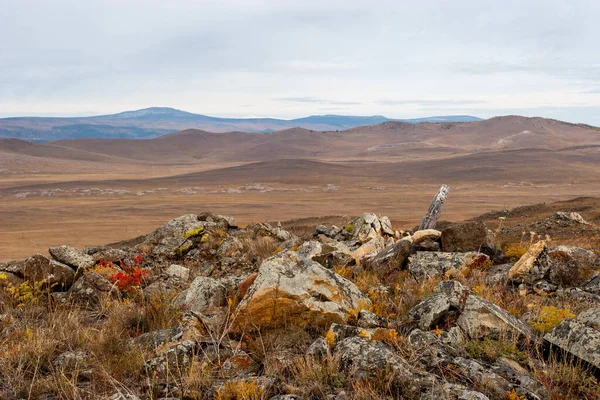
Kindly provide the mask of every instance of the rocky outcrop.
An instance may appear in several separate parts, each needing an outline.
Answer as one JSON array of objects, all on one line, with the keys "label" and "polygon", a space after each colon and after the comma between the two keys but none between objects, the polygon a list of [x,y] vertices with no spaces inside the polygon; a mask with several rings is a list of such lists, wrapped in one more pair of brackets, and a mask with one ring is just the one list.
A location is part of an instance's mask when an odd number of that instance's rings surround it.
[{"label": "rocky outcrop", "polygon": [[585,361],[597,368],[600,368],[600,307],[595,307],[580,314],[574,319],[566,319],[551,331],[544,336],[545,340],[564,351]]},{"label": "rocky outcrop", "polygon": [[481,267],[489,260],[488,256],[481,253],[455,253],[433,252],[419,252],[409,257],[408,268],[412,275],[421,280],[434,278],[440,276],[450,276],[468,269],[476,269]]},{"label": "rocky outcrop", "polygon": [[304,327],[309,326],[327,326],[334,322],[346,322],[350,310],[358,310],[363,306],[367,306],[370,302],[353,283],[334,273],[313,260],[302,258],[294,251],[285,251],[263,262],[255,279],[235,311],[238,324],[250,328],[254,327],[273,328],[288,326]]},{"label": "rocky outcrop", "polygon": [[515,283],[523,283],[529,285],[541,284],[569,287],[583,285],[586,280],[593,271],[597,269],[595,264],[597,257],[594,252],[573,246],[559,246],[548,250],[545,241],[540,241],[531,246],[528,250],[509,271],[508,276],[511,281]]}]

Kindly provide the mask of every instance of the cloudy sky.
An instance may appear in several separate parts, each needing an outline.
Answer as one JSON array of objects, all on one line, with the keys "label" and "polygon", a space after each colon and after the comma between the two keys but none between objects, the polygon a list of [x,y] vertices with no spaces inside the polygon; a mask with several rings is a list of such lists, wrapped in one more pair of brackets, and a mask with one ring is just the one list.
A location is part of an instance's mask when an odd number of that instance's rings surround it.
[{"label": "cloudy sky", "polygon": [[194,0],[0,0],[0,117],[24,115],[76,116],[109,113],[155,106],[167,106],[214,116],[266,116],[290,118],[314,114],[383,115],[396,118],[457,114],[469,114],[484,117],[509,114],[546,117],[600,125],[600,2],[596,0],[448,0],[341,1],[231,0],[210,1]]}]

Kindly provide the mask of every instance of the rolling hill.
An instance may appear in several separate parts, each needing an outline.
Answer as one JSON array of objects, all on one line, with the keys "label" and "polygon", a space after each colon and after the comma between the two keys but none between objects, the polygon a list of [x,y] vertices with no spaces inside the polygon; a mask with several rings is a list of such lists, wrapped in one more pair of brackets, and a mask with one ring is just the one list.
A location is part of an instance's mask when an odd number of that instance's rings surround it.
[{"label": "rolling hill", "polygon": [[[391,120],[382,116],[360,116],[320,115],[288,120],[269,118],[221,118],[191,113],[166,107],[153,107],[141,110],[121,112],[117,114],[86,117],[63,118],[49,117],[20,117],[0,119],[0,137],[17,138],[32,141],[45,141],[81,138],[126,138],[135,139],[156,137],[187,129],[196,129],[214,132],[240,131],[262,133],[299,127],[319,131],[342,130],[360,126],[376,124]],[[435,117],[403,120],[410,123],[435,122],[463,122],[480,120],[479,118],[468,116],[441,116]]]}]

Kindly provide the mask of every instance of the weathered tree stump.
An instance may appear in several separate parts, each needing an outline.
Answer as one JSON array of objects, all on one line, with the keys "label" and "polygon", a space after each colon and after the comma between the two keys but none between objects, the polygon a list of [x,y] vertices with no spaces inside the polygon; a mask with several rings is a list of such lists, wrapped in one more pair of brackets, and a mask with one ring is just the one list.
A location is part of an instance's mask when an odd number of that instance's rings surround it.
[{"label": "weathered tree stump", "polygon": [[419,230],[430,229],[434,229],[443,208],[445,202],[448,196],[449,191],[449,187],[446,185],[442,185],[438,191],[431,204],[427,213],[423,218],[422,222],[418,229]]}]

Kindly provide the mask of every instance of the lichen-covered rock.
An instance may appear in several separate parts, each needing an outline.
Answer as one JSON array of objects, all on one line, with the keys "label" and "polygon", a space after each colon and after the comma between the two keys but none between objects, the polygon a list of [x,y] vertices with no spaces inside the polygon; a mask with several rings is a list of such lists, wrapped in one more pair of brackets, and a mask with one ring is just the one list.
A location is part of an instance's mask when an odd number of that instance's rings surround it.
[{"label": "lichen-covered rock", "polygon": [[154,254],[158,255],[167,256],[181,252],[192,245],[186,245],[186,241],[190,238],[200,235],[208,226],[216,226],[216,222],[204,221],[200,221],[197,215],[191,214],[187,214],[170,221],[151,233],[147,235],[144,241],[144,245],[151,247]]},{"label": "lichen-covered rock", "polygon": [[465,287],[457,281],[442,281],[438,286],[436,292],[423,300],[411,309],[407,315],[407,322],[422,330],[427,330],[435,328],[439,326],[447,326],[450,320],[455,320],[465,306],[469,293],[469,289]]},{"label": "lichen-covered rock", "polygon": [[307,241],[302,244],[298,250],[298,254],[302,257],[313,259],[316,256],[322,253],[323,246],[320,242],[314,241]]},{"label": "lichen-covered rock", "polygon": [[415,369],[397,353],[382,342],[376,340],[372,341],[361,337],[350,337],[337,344],[334,353],[334,357],[339,357],[341,369],[349,374],[353,380],[365,380],[382,379],[382,374],[387,374],[386,378],[397,388],[402,390],[402,394],[410,395],[429,392],[439,383],[435,375]]},{"label": "lichen-covered rock", "polygon": [[329,239],[324,243],[322,244],[320,253],[308,258],[312,258],[315,261],[328,268],[333,268],[339,266],[354,265],[356,262],[353,256],[353,252],[345,243]]},{"label": "lichen-covered rock", "polygon": [[102,248],[97,251],[92,252],[92,254],[89,254],[92,258],[95,264],[96,263],[101,260],[111,261],[109,262],[117,263],[121,260],[124,260],[130,257],[130,253],[122,249],[110,248]]},{"label": "lichen-covered rock", "polygon": [[184,267],[180,265],[174,264],[172,264],[165,272],[166,275],[170,277],[178,279],[185,282],[189,279],[190,272],[189,268]]},{"label": "lichen-covered rock", "polygon": [[485,283],[490,284],[506,284],[508,281],[508,276],[509,270],[513,267],[514,263],[507,263],[505,264],[495,265],[488,269],[485,273],[484,279]]},{"label": "lichen-covered rock", "polygon": [[556,221],[561,222],[565,225],[562,226],[568,226],[575,223],[575,224],[590,225],[579,213],[575,212],[557,212],[553,217]]},{"label": "lichen-covered rock", "polygon": [[383,250],[385,246],[385,242],[383,238],[379,236],[373,238],[356,249],[351,253],[352,258],[355,260],[355,264],[360,265],[363,258],[366,259],[370,258],[376,255],[379,251]]},{"label": "lichen-covered rock", "polygon": [[156,376],[162,378],[179,377],[186,374],[191,366],[193,360],[197,353],[197,343],[192,340],[186,340],[179,343],[172,345],[168,350],[156,357],[147,361],[146,362],[144,368],[146,373],[151,376]]},{"label": "lichen-covered rock", "polygon": [[387,216],[383,216],[379,218],[379,222],[381,227],[381,233],[390,236],[395,236],[395,232],[392,226],[391,222]]},{"label": "lichen-covered rock", "polygon": [[27,281],[36,283],[41,282],[46,287],[56,290],[67,290],[73,283],[75,275],[75,271],[70,267],[64,264],[46,257],[40,254],[37,254],[25,260],[21,270],[23,279]]},{"label": "lichen-covered rock", "polygon": [[271,328],[287,326],[326,326],[336,322],[340,323],[347,320],[349,311],[368,306],[370,302],[353,283],[309,259],[303,258],[293,251],[285,251],[266,260],[261,264],[258,274],[236,310],[238,326]]},{"label": "lichen-covered rock", "polygon": [[485,337],[498,338],[511,338],[514,340],[521,340],[525,341],[533,338],[533,332],[530,326],[516,317],[492,303],[473,295],[469,295],[460,316],[457,321],[457,325],[472,339],[480,339]]},{"label": "lichen-covered rock", "polygon": [[374,268],[389,267],[399,269],[404,265],[410,254],[412,243],[412,239],[408,236],[407,238],[403,238],[394,244],[385,248],[369,260],[369,264]]},{"label": "lichen-covered rock", "polygon": [[530,247],[528,250],[509,271],[508,276],[511,281],[518,283],[523,283],[532,284],[545,278],[550,269],[550,265],[546,243],[543,241],[539,241]]},{"label": "lichen-covered rock", "polygon": [[366,310],[360,310],[358,316],[358,320],[357,325],[363,328],[374,328],[381,327],[384,323],[382,319],[374,313],[370,311]]},{"label": "lichen-covered rock", "polygon": [[458,253],[436,252],[422,252],[420,251],[409,257],[408,268],[412,275],[421,280],[429,279],[440,276],[451,276],[464,270],[471,268],[475,269],[484,265],[490,259],[487,255],[480,253]]},{"label": "lichen-covered rock", "polygon": [[70,266],[76,269],[84,269],[91,268],[95,263],[94,258],[70,246],[62,245],[64,246],[49,248],[49,252],[52,257],[56,260],[62,263]]},{"label": "lichen-covered rock", "polygon": [[227,306],[227,287],[219,281],[209,277],[200,276],[194,279],[189,288],[181,293],[178,297],[173,300],[173,303],[176,307],[185,309],[197,313],[208,314],[222,312],[223,308]]},{"label": "lichen-covered rock", "polygon": [[441,232],[442,251],[447,252],[469,252],[473,251],[487,253],[492,249],[494,249],[493,238],[486,226],[482,221],[471,221],[466,223],[454,224]]},{"label": "lichen-covered rock", "polygon": [[183,330],[178,326],[170,328],[164,329],[158,331],[148,332],[138,336],[129,342],[134,346],[139,346],[148,351],[153,350],[166,343],[178,340],[183,336]]},{"label": "lichen-covered rock", "polygon": [[563,286],[578,286],[589,277],[588,273],[595,269],[596,254],[592,251],[573,246],[566,246],[562,245],[548,250],[548,255],[550,270],[548,276],[550,282]]},{"label": "lichen-covered rock", "polygon": [[62,353],[55,358],[52,362],[53,366],[57,368],[72,368],[70,369],[76,368],[77,364],[81,364],[87,359],[87,353],[80,351],[70,351]]},{"label": "lichen-covered rock", "polygon": [[576,357],[589,363],[597,368],[600,368],[600,328],[600,307],[595,307],[582,313],[575,319],[566,319],[551,331],[544,336],[545,340]]},{"label": "lichen-covered rock", "polygon": [[94,308],[99,305],[104,297],[110,295],[116,295],[117,291],[113,284],[100,274],[93,272],[89,272],[82,275],[71,287],[68,292],[69,298],[74,302],[86,306],[90,308]]},{"label": "lichen-covered rock", "polygon": [[311,357],[318,359],[323,359],[328,356],[330,352],[329,347],[325,339],[320,337],[315,340],[309,347],[306,352],[306,356]]}]

